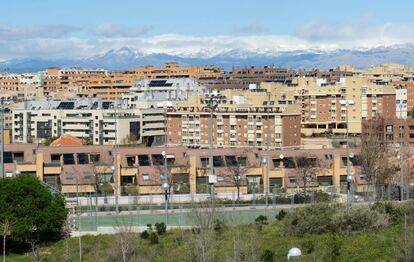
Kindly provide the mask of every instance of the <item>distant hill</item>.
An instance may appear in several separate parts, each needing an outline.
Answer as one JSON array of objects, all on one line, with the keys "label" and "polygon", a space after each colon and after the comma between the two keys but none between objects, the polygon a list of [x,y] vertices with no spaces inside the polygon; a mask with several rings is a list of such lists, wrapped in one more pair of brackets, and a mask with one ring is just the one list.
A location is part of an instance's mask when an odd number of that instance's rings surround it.
[{"label": "distant hill", "polygon": [[40,71],[50,67],[71,67],[102,68],[110,70],[125,70],[135,67],[149,65],[160,66],[167,62],[177,62],[183,65],[217,65],[222,67],[226,70],[230,70],[234,66],[260,66],[273,64],[277,66],[295,69],[329,68],[333,68],[341,64],[351,64],[358,68],[365,68],[373,65],[377,65],[387,63],[398,63],[414,66],[414,45],[409,44],[386,47],[381,47],[364,50],[355,50],[341,49],[333,51],[302,51],[280,52],[275,53],[269,52],[255,52],[239,49],[232,50],[209,56],[208,54],[176,55],[161,53],[146,54],[128,47],[123,47],[116,50],[110,50],[106,53],[80,59],[71,59],[49,60],[45,58],[39,59],[32,58],[24,59],[16,59],[0,62],[0,71],[19,72],[29,72]]}]

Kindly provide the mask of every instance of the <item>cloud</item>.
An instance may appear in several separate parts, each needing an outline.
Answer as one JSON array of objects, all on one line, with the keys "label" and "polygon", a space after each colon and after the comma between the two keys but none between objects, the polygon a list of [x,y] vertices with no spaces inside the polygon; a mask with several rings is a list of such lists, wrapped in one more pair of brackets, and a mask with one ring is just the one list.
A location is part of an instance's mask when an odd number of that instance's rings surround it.
[{"label": "cloud", "polygon": [[145,35],[150,31],[152,30],[152,26],[143,26],[129,27],[122,25],[110,23],[102,23],[104,24],[99,24],[95,29],[95,33],[99,36],[110,38],[115,37],[137,37]]},{"label": "cloud", "polygon": [[350,48],[350,49],[363,47],[368,48],[379,46],[408,43],[414,43],[414,33],[412,30],[414,23],[394,23],[374,24],[368,20],[362,18],[347,21],[335,22],[312,21],[302,26],[296,31],[295,36],[313,43],[318,44],[324,43],[327,44],[333,44],[338,48]]},{"label": "cloud", "polygon": [[46,25],[35,25],[23,27],[12,26],[8,25],[0,24],[0,39],[5,40],[20,40],[25,39],[48,38],[58,38],[67,37],[71,33],[83,30],[79,27],[72,26],[60,24]]},{"label": "cloud", "polygon": [[251,23],[246,25],[234,28],[232,32],[237,35],[261,35],[270,33],[270,29],[267,27],[263,25],[255,23]]},{"label": "cloud", "polygon": [[238,28],[238,34],[198,36],[176,34],[146,35],[152,28],[148,26],[136,27],[121,26],[110,23],[102,24],[93,29],[93,34],[71,34],[84,29],[65,25],[50,25],[23,27],[13,27],[0,25],[0,60],[19,58],[72,58],[87,57],[103,53],[111,49],[117,49],[126,46],[136,49],[143,53],[164,53],[189,57],[210,57],[233,50],[241,50],[261,54],[291,51],[329,51],[339,49],[362,49],[408,43],[414,43],[414,23],[391,23],[375,24],[363,19],[350,20],[352,21],[332,22],[315,21],[302,25],[293,35],[284,35],[272,34],[254,24],[249,25]]}]

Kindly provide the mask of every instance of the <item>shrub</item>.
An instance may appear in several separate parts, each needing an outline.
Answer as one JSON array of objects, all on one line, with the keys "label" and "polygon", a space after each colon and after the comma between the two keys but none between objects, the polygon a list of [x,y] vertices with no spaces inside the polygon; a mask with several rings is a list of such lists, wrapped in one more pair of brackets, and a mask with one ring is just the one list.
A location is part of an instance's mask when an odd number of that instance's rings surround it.
[{"label": "shrub", "polygon": [[159,242],[159,238],[156,232],[150,232],[149,235],[149,240],[151,244],[158,244]]},{"label": "shrub", "polygon": [[283,219],[282,233],[286,235],[293,235],[316,234],[321,234],[331,230],[331,223],[333,214],[338,207],[337,205],[319,204],[314,204],[301,208],[297,208],[287,214],[284,220]]},{"label": "shrub", "polygon": [[255,223],[257,227],[258,230],[261,230],[263,225],[268,224],[268,218],[266,216],[262,215],[258,216],[255,220]]},{"label": "shrub", "polygon": [[388,225],[388,218],[386,215],[382,214],[375,210],[370,209],[363,206],[350,206],[345,208],[340,209],[335,213],[331,222],[335,227],[335,231],[339,233],[364,232],[374,231],[383,228]]},{"label": "shrub", "polygon": [[275,261],[274,256],[275,258],[274,252],[268,249],[264,250],[264,251],[261,256],[261,261],[267,262],[271,262]]},{"label": "shrub", "polygon": [[158,234],[161,235],[165,234],[167,229],[167,228],[164,222],[160,222],[162,223],[155,223],[155,227]]},{"label": "shrub", "polygon": [[142,239],[148,239],[149,237],[149,233],[146,229],[145,231],[143,231],[140,235]]},{"label": "shrub", "polygon": [[324,204],[315,204],[302,208],[298,208],[288,213],[283,221],[282,233],[286,235],[291,235],[322,234],[328,232],[343,234],[347,234],[355,232],[359,232],[374,231],[383,228],[388,225],[388,216],[380,213],[377,211],[361,206],[332,205]]},{"label": "shrub", "polygon": [[282,209],[283,210],[281,210],[276,214],[275,218],[279,221],[283,220],[285,217],[287,213],[287,212]]}]

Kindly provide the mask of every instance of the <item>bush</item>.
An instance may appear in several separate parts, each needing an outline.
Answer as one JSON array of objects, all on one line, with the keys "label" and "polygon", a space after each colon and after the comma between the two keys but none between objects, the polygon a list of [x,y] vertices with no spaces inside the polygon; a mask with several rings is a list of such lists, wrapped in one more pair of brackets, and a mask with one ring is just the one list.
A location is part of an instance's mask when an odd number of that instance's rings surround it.
[{"label": "bush", "polygon": [[144,230],[146,231],[143,231],[140,235],[142,239],[148,239],[149,238],[149,234],[148,230]]},{"label": "bush", "polygon": [[269,224],[268,223],[268,218],[266,216],[262,215],[258,216],[255,220],[255,223],[259,231],[260,230],[261,230],[263,225]]},{"label": "bush", "polygon": [[340,209],[335,213],[332,219],[331,224],[335,227],[335,231],[339,233],[364,232],[374,231],[383,228],[388,225],[388,217],[385,215],[378,212],[378,211],[367,208],[364,206],[348,206],[350,207]]},{"label": "bush", "polygon": [[287,214],[287,212],[282,209],[282,210],[279,211],[275,217],[278,221],[280,221],[284,219]]},{"label": "bush", "polygon": [[149,235],[149,240],[151,244],[158,244],[159,242],[159,238],[156,232],[150,232]]},{"label": "bush", "polygon": [[164,222],[160,222],[162,223],[155,223],[155,228],[158,234],[161,235],[162,235],[166,233],[167,228]]},{"label": "bush", "polygon": [[331,225],[332,217],[338,207],[337,205],[319,204],[314,204],[301,208],[297,208],[287,214],[284,220],[283,219],[282,233],[286,235],[293,235],[316,234],[320,234],[332,230]]},{"label": "bush", "polygon": [[274,256],[275,258],[274,252],[270,250],[266,249],[261,256],[261,261],[267,262],[271,262],[275,261]]},{"label": "bush", "polygon": [[332,205],[324,204],[314,204],[309,206],[295,209],[287,214],[283,222],[282,233],[286,235],[297,235],[301,236],[307,234],[321,234],[329,232],[343,234],[347,234],[355,232],[359,232],[374,231],[383,228],[388,225],[388,216],[380,213],[377,211],[361,206]]}]

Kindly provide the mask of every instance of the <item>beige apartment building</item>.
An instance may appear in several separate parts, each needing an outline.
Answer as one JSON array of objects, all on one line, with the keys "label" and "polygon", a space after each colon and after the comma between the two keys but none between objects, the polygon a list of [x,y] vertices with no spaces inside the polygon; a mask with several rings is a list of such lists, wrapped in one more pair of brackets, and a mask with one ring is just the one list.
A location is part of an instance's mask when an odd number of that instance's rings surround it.
[{"label": "beige apartment building", "polygon": [[[310,78],[296,78],[291,84],[287,85],[276,83],[262,83],[261,87],[272,93],[275,103],[281,105],[290,104],[294,104],[301,107],[301,119],[302,133],[308,136],[315,134],[327,133],[344,134],[349,123],[349,133],[356,134],[361,134],[361,121],[365,119],[370,119],[378,115],[384,118],[394,118],[396,115],[396,95],[395,88],[391,85],[387,85],[371,83],[367,78],[359,77],[346,77],[335,83],[328,82],[324,79]],[[344,103],[344,101],[349,101],[349,103]]]},{"label": "beige apartment building", "polygon": [[209,78],[218,76],[221,72],[220,67],[210,66],[199,66],[181,67],[176,63],[168,63],[163,67],[155,67],[149,66],[137,68],[122,72],[110,72],[100,69],[91,69],[73,68],[65,69],[49,68],[46,72],[42,83],[45,96],[54,99],[87,98],[114,99],[119,99],[133,87],[136,81],[140,80],[151,79],[186,78]]},{"label": "beige apartment building", "polygon": [[[78,146],[65,143],[63,138],[56,146],[43,146],[35,144],[17,144],[5,146],[5,176],[12,176],[23,174],[36,176],[41,180],[64,193],[73,194],[77,191],[87,193],[97,192],[101,194],[114,194],[117,181],[120,194],[153,194],[162,193],[161,184],[165,181],[161,175],[163,168],[163,147],[121,147],[117,149],[112,146]],[[269,154],[269,180],[266,179],[266,166],[262,160],[267,156],[267,152],[255,147],[246,147],[234,149],[213,149],[213,161],[217,182],[215,186],[215,193],[237,193],[237,187],[232,169],[236,164],[244,167],[240,173],[240,193],[263,193],[268,183],[270,192],[301,192],[306,185],[307,190],[320,190],[330,192],[346,192],[346,149],[301,150],[287,149],[271,150]],[[209,149],[188,149],[184,147],[168,147],[166,154],[168,162],[168,181],[171,186],[170,190],[172,194],[195,193],[205,193],[207,186],[207,178],[209,167]],[[351,160],[349,169],[353,177],[354,188],[356,192],[364,192],[368,191],[366,178],[360,173],[360,163],[357,149],[350,149],[354,156]],[[299,158],[316,159],[324,163],[321,170],[313,175],[305,184],[299,174],[300,165],[296,164]]]},{"label": "beige apartment building", "polygon": [[213,124],[212,128],[213,132],[213,144],[218,147],[244,147],[248,146],[260,148],[266,148],[269,143],[269,148],[280,148],[299,147],[301,143],[300,132],[300,113],[298,105],[274,105],[273,101],[269,101],[269,93],[259,89],[243,90],[226,90],[221,92],[216,95],[211,94],[204,96],[190,96],[187,102],[180,103],[173,108],[168,110],[167,115],[168,144],[177,145],[185,145],[191,147],[199,147],[204,148],[209,146],[209,137],[211,124],[211,111],[208,105],[209,100],[214,100],[217,106],[213,109]]}]

